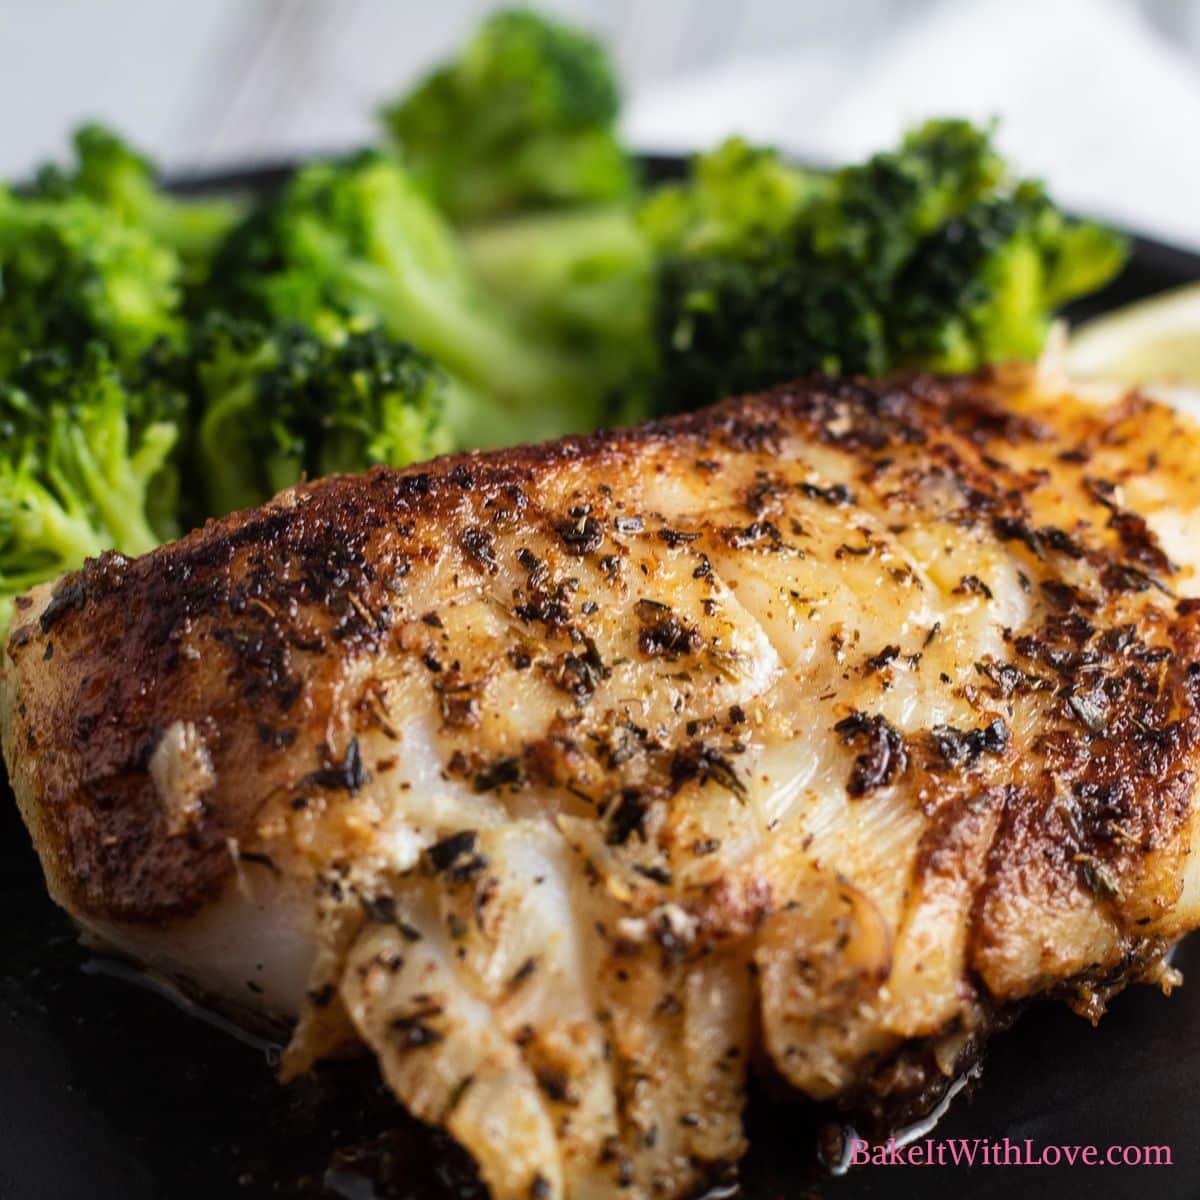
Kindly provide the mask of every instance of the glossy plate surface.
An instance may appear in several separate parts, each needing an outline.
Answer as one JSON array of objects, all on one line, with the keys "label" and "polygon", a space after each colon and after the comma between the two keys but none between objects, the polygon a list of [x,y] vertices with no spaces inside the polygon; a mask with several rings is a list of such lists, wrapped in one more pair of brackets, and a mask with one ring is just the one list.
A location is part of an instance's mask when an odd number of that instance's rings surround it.
[{"label": "glossy plate surface", "polygon": [[[102,972],[76,944],[70,924],[46,899],[38,866],[6,785],[0,793],[0,1200],[257,1200],[268,1197],[342,1197],[348,1200],[486,1200],[465,1159],[447,1140],[410,1122],[382,1091],[370,1062],[343,1064],[283,1090],[273,1080],[271,1047],[248,1045],[184,1013],[157,995]],[[938,1139],[1032,1139],[1035,1146],[1170,1146],[1173,1165],[1154,1167],[856,1167],[836,1178],[815,1165],[818,1136],[831,1114],[756,1091],[747,1117],[752,1149],[740,1172],[742,1200],[965,1200],[1066,1200],[1070,1198],[1188,1200],[1200,1196],[1200,1118],[1195,1099],[1200,1073],[1200,937],[1182,945],[1174,961],[1193,982],[1168,999],[1145,987],[1120,995],[1096,1030],[1062,1007],[1037,1007],[991,1045],[980,1080],[959,1096],[935,1130]],[[1132,259],[1122,277],[1071,315],[1085,316],[1200,278],[1200,256],[1147,239],[1134,238]],[[284,167],[182,180],[181,190],[262,189],[283,176]],[[680,172],[679,160],[649,159],[648,173],[659,177]]]}]

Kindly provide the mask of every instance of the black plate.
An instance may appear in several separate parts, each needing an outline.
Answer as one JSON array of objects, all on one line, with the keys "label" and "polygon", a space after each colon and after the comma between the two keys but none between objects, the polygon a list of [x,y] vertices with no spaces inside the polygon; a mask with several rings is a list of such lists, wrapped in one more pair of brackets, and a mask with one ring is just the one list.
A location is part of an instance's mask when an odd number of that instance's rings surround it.
[{"label": "black plate", "polygon": [[[66,919],[49,903],[29,841],[6,789],[0,796],[0,924],[5,952],[0,964],[0,1200],[223,1200],[227,1197],[402,1197],[406,1200],[485,1200],[467,1162],[445,1138],[422,1130],[385,1096],[369,1062],[329,1067],[316,1079],[281,1088],[273,1080],[270,1048],[249,1046],[184,1014],[157,996],[92,970]],[[1169,999],[1143,987],[1119,996],[1098,1030],[1059,1007],[1038,1007],[992,1044],[981,1080],[958,1099],[936,1129],[938,1138],[1034,1140],[1035,1144],[1170,1146],[1172,1167],[860,1167],[834,1178],[814,1165],[818,1131],[829,1115],[807,1105],[754,1092],[747,1121],[753,1147],[740,1172],[743,1200],[898,1200],[905,1197],[1008,1200],[1014,1189],[1024,1198],[1140,1197],[1152,1188],[1158,1200],[1200,1197],[1200,1121],[1193,1099],[1200,1074],[1200,1000],[1189,987]],[[1200,256],[1137,236],[1124,275],[1072,315],[1085,315],[1200,278]],[[261,190],[284,176],[286,166],[180,180],[181,191]],[[1182,946],[1176,964],[1200,978],[1200,938]],[[652,159],[646,164],[653,177],[679,173],[680,160]]]}]

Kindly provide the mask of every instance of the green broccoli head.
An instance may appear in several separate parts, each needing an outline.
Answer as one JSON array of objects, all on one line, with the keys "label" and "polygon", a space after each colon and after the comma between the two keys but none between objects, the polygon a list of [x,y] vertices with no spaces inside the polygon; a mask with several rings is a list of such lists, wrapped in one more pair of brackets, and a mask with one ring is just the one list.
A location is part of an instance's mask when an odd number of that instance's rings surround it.
[{"label": "green broccoli head", "polygon": [[317,325],[352,314],[378,315],[390,326],[415,326],[424,337],[445,334],[438,324],[444,306],[463,298],[470,287],[455,234],[427,200],[409,172],[393,159],[374,151],[362,151],[341,162],[318,163],[302,168],[276,193],[257,206],[220,246],[214,264],[214,286],[210,295],[239,311],[267,318],[306,321]]},{"label": "green broccoli head", "polygon": [[481,287],[463,254],[458,239],[404,167],[384,155],[367,152],[343,162],[306,167],[232,233],[217,256],[209,299],[233,312],[275,322],[304,321],[320,331],[335,329],[347,316],[377,320],[391,336],[410,342],[437,361],[456,381],[452,420],[462,445],[525,441],[595,426],[609,409],[609,381],[586,360],[566,352],[555,340],[519,323]]},{"label": "green broccoli head", "polygon": [[[1123,239],[1097,226],[1065,217],[1035,183],[1014,181],[992,145],[990,132],[961,121],[932,121],[907,136],[898,149],[833,173],[786,216],[759,225],[749,236],[709,236],[690,243],[686,231],[706,228],[703,220],[682,221],[659,266],[656,330],[663,371],[658,393],[667,406],[699,404],[732,392],[776,382],[810,371],[881,373],[906,366],[968,371],[984,363],[1037,357],[1056,307],[1103,284],[1118,271],[1126,254]],[[698,178],[689,194],[702,191]],[[732,220],[717,229],[737,229]]]},{"label": "green broccoli head", "polygon": [[1103,284],[1118,271],[1125,257],[1124,239],[1095,224],[1068,219],[1054,207],[1038,183],[1022,183],[1009,195],[988,196],[956,215],[922,241],[896,279],[887,317],[893,356],[898,361],[945,371],[968,370],[987,362],[1033,359],[1040,353],[1056,307]]},{"label": "green broccoli head", "polygon": [[446,380],[433,363],[409,344],[392,339],[374,326],[355,320],[325,339],[299,323],[271,327],[214,313],[198,325],[189,348],[157,363],[155,371],[190,398],[197,419],[192,491],[205,497],[205,515],[219,515],[262,503],[283,488],[307,477],[362,470],[376,464],[403,466],[449,450],[453,442],[446,420]]},{"label": "green broccoli head", "polygon": [[669,260],[660,275],[657,334],[661,363],[657,402],[663,411],[689,410],[722,397],[755,390],[810,373],[881,373],[888,364],[882,321],[869,296],[854,278],[781,252],[755,260],[713,257]]},{"label": "green broccoli head", "polygon": [[620,103],[615,74],[605,49],[589,35],[528,10],[505,10],[490,16],[454,60],[432,72],[416,89],[387,108],[383,116],[390,133],[442,209],[457,220],[474,220],[524,208],[581,201],[606,201],[630,195],[635,180],[630,160],[613,133]]},{"label": "green broccoli head", "polygon": [[864,164],[845,167],[832,175],[820,197],[803,216],[805,235],[819,257],[840,263],[875,287],[887,289],[895,272],[910,258],[919,242],[976,201],[995,192],[1005,180],[1008,168],[992,144],[991,131],[962,120],[932,120],[906,135],[897,150],[876,154]]},{"label": "green broccoli head", "polygon": [[69,170],[55,165],[44,166],[39,172],[34,190],[44,198],[57,199],[78,195],[97,203],[126,225],[142,229],[180,254],[191,280],[201,278],[213,249],[242,214],[245,205],[231,198],[186,199],[170,195],[157,185],[157,172],[149,160],[110,129],[95,123],[81,126],[72,137],[77,162]]},{"label": "green broccoli head", "polygon": [[785,163],[774,149],[753,146],[739,138],[730,138],[714,150],[694,158],[687,181],[665,183],[653,191],[639,211],[639,222],[658,254],[670,257],[716,255],[746,258],[760,257],[781,235],[792,228],[801,209],[822,189],[820,177]]},{"label": "green broccoli head", "polygon": [[13,597],[38,583],[80,566],[85,559],[111,547],[131,556],[141,554],[179,532],[174,518],[179,480],[173,458],[183,413],[183,398],[169,387],[139,389],[123,376],[102,344],[92,343],[78,359],[56,350],[26,354],[0,385],[0,622],[7,623]]},{"label": "green broccoli head", "polygon": [[106,210],[80,195],[58,199],[18,196],[0,189],[0,373],[9,368],[25,350],[63,346],[79,351],[90,339],[104,342],[120,362],[131,362],[158,338],[177,336],[181,327],[178,319],[180,264],[174,252],[141,229],[113,221]]}]

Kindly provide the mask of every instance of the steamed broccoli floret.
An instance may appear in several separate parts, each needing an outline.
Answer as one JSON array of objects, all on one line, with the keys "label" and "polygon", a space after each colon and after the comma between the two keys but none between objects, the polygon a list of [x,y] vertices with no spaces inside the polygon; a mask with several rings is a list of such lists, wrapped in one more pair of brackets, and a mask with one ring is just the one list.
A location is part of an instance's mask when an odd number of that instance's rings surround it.
[{"label": "steamed broccoli floret", "polygon": [[465,233],[464,245],[468,261],[497,304],[503,306],[529,335],[590,363],[594,385],[607,384],[627,402],[621,419],[636,417],[656,360],[652,334],[655,260],[650,246],[627,207],[613,205],[525,215],[476,227]]},{"label": "steamed broccoli floret", "polygon": [[190,347],[160,360],[155,371],[189,396],[196,415],[192,491],[205,497],[205,515],[218,515],[259,504],[302,478],[363,470],[375,464],[400,466],[448,451],[453,441],[445,420],[446,380],[431,361],[408,344],[388,337],[379,329],[357,321],[325,340],[298,323],[270,328],[251,321],[210,315],[193,333]]},{"label": "steamed broccoli floret", "polygon": [[897,358],[946,371],[969,369],[984,362],[1034,358],[1040,352],[1056,306],[1103,284],[1119,270],[1125,254],[1122,240],[1093,224],[1068,220],[1052,204],[1038,184],[1024,182],[1009,196],[989,196],[951,219],[922,243],[897,279],[890,323]]},{"label": "steamed broccoli floret", "polygon": [[[664,368],[657,391],[667,407],[696,404],[812,371],[880,373],[906,366],[965,371],[988,362],[1037,357],[1056,307],[1110,279],[1121,266],[1125,251],[1123,240],[1098,226],[1068,219],[1052,205],[1038,184],[1012,181],[987,132],[959,120],[928,123],[904,139],[899,149],[834,173],[786,220],[741,224],[749,235],[730,235],[702,251],[684,236],[659,263],[657,339]],[[699,176],[688,195],[696,208],[706,187]]]},{"label": "steamed broccoli floret", "polygon": [[904,137],[898,150],[876,154],[864,164],[842,168],[831,176],[827,186],[802,218],[806,238],[817,256],[833,261],[879,287],[887,287],[898,268],[911,257],[918,243],[978,200],[995,192],[1006,178],[1007,166],[992,146],[991,131],[961,120],[929,121]]},{"label": "steamed broccoli floret", "polygon": [[694,158],[688,181],[667,183],[656,189],[642,206],[639,217],[642,228],[659,254],[673,258],[707,255],[759,257],[770,247],[774,240],[792,228],[801,209],[816,195],[822,185],[819,177],[786,164],[773,149],[752,146],[740,138],[730,138],[713,150]]},{"label": "steamed broccoli floret", "polygon": [[185,199],[170,195],[158,186],[153,165],[112,131],[97,123],[80,127],[72,137],[77,161],[70,170],[51,165],[40,169],[35,190],[44,197],[57,198],[79,194],[104,207],[125,224],[141,228],[176,251],[187,266],[189,278],[202,278],[210,253],[243,212],[244,205],[230,198]]},{"label": "steamed broccoli floret", "polygon": [[631,194],[634,178],[631,162],[613,132],[620,102],[615,74],[605,49],[589,35],[528,10],[496,12],[484,23],[455,59],[431,73],[414,91],[385,109],[384,119],[393,137],[440,207],[457,220],[473,220],[523,208],[582,201],[607,201]]},{"label": "steamed broccoli floret", "polygon": [[607,339],[615,343],[644,336],[650,307],[654,262],[652,248],[625,206],[601,206],[526,215],[471,228],[463,236],[466,258],[480,280],[518,315],[569,340]]},{"label": "steamed broccoli floret", "polygon": [[107,344],[120,362],[129,363],[158,338],[176,336],[181,328],[178,318],[180,263],[174,252],[142,229],[113,221],[107,210],[80,195],[57,199],[17,196],[0,188],[0,374],[7,370],[25,350],[61,346],[78,353],[93,338]]},{"label": "steamed broccoli floret", "polygon": [[139,390],[120,374],[104,347],[93,343],[77,362],[58,350],[28,354],[0,386],[0,626],[7,623],[14,596],[81,563],[109,547],[136,556],[178,533],[174,511],[178,477],[171,457],[179,434],[183,403],[178,394],[164,387]]},{"label": "steamed broccoli floret", "polygon": [[[514,323],[484,292],[469,269],[455,235],[398,162],[368,152],[343,163],[306,167],[275,197],[234,230],[216,258],[216,300],[234,312],[272,321],[301,320],[322,330],[353,314],[378,320],[391,335],[413,343],[455,377],[454,430],[463,444],[479,445],[532,439],[595,426],[609,409],[609,385],[589,364]],[[468,393],[475,393],[477,402],[462,401]]]},{"label": "steamed broccoli floret", "polygon": [[759,389],[812,372],[882,374],[888,363],[882,321],[865,290],[852,278],[813,263],[801,265],[787,257],[749,261],[730,258],[671,259],[660,273],[657,335],[662,365],[658,391],[659,407],[668,411],[692,409],[723,397]]}]

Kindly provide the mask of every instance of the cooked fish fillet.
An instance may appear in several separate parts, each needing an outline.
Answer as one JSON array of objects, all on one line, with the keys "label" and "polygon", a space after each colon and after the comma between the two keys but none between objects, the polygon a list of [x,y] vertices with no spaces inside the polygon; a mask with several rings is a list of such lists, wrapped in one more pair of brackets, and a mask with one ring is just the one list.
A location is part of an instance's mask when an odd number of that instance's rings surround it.
[{"label": "cooked fish fillet", "polygon": [[102,942],[224,999],[297,1020],[285,1073],[358,1045],[370,1048],[399,1101],[467,1146],[495,1198],[682,1197],[745,1149],[741,1112],[746,1071],[759,1063],[807,1094],[874,1108],[928,1102],[1026,1000],[1050,992],[1094,1018],[1111,993],[1134,979],[1173,983],[1165,950],[1200,920],[1200,859],[1193,855],[1200,741],[1200,437],[1183,418],[1136,395],[1103,409],[1016,370],[967,378],[800,384],[640,429],[303,485],[133,562],[110,553],[20,606],[3,668],[3,745],[11,778],[55,899]]}]

